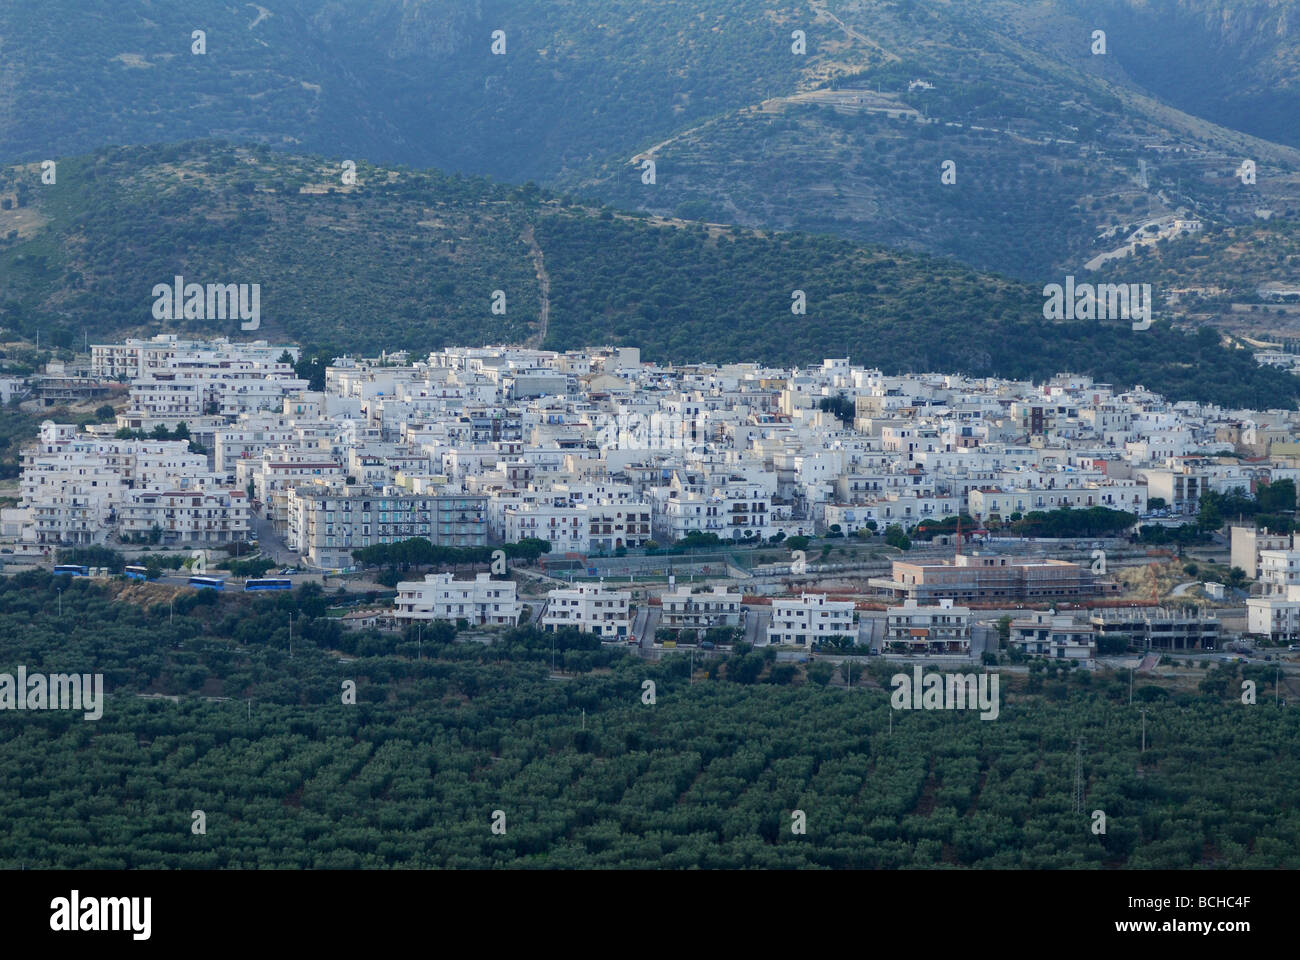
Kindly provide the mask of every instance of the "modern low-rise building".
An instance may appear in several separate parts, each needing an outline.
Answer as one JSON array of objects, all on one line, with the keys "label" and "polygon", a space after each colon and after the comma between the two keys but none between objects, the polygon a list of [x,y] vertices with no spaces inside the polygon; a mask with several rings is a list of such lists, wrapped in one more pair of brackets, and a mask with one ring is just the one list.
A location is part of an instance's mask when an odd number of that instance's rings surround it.
[{"label": "modern low-rise building", "polygon": [[854,622],[854,605],[852,601],[834,601],[821,594],[805,594],[797,598],[781,598],[773,600],[767,638],[769,644],[794,644],[808,647],[835,637],[848,637],[856,642],[857,628]]},{"label": "modern low-rise building", "polygon": [[1300,637],[1300,597],[1292,598],[1285,596],[1266,596],[1247,599],[1247,632],[1251,635],[1268,639],[1274,642],[1293,642]]},{"label": "modern low-rise building", "polygon": [[492,579],[489,573],[480,573],[471,581],[456,580],[451,573],[427,574],[423,581],[398,582],[393,616],[400,622],[443,620],[453,622],[465,619],[472,625],[513,626],[518,622],[520,610],[514,581]]},{"label": "modern low-rise building", "polygon": [[886,612],[885,651],[892,654],[912,655],[969,654],[971,635],[971,612],[969,608],[955,605],[951,599],[941,599],[937,605],[920,605],[916,600],[908,599],[899,607],[892,608]]},{"label": "modern low-rise building", "polygon": [[604,589],[603,585],[581,584],[570,588],[555,589],[548,592],[548,598],[541,622],[543,630],[552,631],[568,627],[595,634],[606,640],[626,639],[630,634],[630,592]]},{"label": "modern low-rise building", "polygon": [[1078,619],[1071,615],[1049,611],[1033,613],[1026,617],[1010,621],[1008,644],[1025,655],[1060,660],[1095,661],[1097,649],[1096,639],[1097,629],[1091,621]]},{"label": "modern low-rise building", "polygon": [[661,627],[668,629],[691,629],[702,630],[722,626],[739,626],[743,606],[741,593],[724,585],[715,585],[694,591],[690,586],[683,586],[672,592],[663,594],[661,598]]}]

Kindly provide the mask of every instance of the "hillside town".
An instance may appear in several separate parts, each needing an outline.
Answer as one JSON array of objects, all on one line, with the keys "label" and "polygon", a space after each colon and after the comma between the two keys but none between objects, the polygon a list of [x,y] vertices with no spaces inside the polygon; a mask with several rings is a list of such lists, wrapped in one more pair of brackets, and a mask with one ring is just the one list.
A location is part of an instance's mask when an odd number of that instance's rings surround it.
[{"label": "hillside town", "polygon": [[[781,369],[750,363],[660,366],[630,347],[553,351],[497,346],[446,349],[417,359],[403,353],[335,359],[315,386],[295,371],[301,352],[295,345],[158,337],[92,346],[79,383],[90,399],[127,387],[112,421],[82,426],[48,420],[22,456],[18,504],[0,512],[0,537],[15,558],[78,548],[221,550],[244,543],[304,574],[343,576],[358,571],[357,551],[417,538],[454,551],[533,541],[547,544],[533,587],[545,587],[541,602],[525,604],[515,579],[437,572],[399,584],[390,615],[397,621],[450,620],[490,626],[513,625],[528,613],[544,630],[575,626],[608,640],[646,644],[743,634],[752,641],[812,649],[842,643],[894,655],[971,657],[993,648],[998,617],[1008,646],[1029,655],[1091,664],[1108,637],[1119,649],[1193,651],[1217,649],[1221,622],[1206,602],[1228,601],[1222,630],[1282,641],[1300,633],[1300,552],[1290,537],[1238,522],[1204,539],[1240,576],[1235,584],[1190,578],[1175,597],[1131,597],[1134,586],[1115,574],[1153,562],[1142,542],[1172,543],[1178,530],[1198,523],[1206,496],[1255,493],[1276,483],[1300,479],[1300,415],[1293,411],[1227,410],[1063,374],[1041,384],[940,374],[888,375],[839,357],[812,368]],[[1062,514],[1104,523],[1055,534],[1025,527],[1028,517]]]}]

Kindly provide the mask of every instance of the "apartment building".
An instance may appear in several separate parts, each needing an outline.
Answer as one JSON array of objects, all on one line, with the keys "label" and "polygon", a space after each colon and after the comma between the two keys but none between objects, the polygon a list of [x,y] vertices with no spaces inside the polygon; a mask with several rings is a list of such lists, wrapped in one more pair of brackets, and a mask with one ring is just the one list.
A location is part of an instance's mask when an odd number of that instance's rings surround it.
[{"label": "apartment building", "polygon": [[242,460],[259,460],[264,451],[274,447],[296,445],[298,438],[298,429],[282,416],[264,414],[247,416],[244,420],[216,432],[214,450],[216,471],[223,476],[235,477],[238,462]]},{"label": "apartment building", "polygon": [[1062,509],[1084,509],[1099,507],[1129,512],[1141,516],[1148,512],[1146,483],[1111,483],[1073,487],[1069,486],[1045,488],[988,488],[971,490],[969,494],[969,508],[971,515],[981,519],[1007,519],[1013,513]]},{"label": "apartment building", "polygon": [[43,493],[40,498],[28,503],[33,524],[34,541],[39,545],[82,545],[99,544],[106,541],[110,526],[115,520],[115,494],[110,488],[93,486],[91,482],[67,481]]},{"label": "apartment building", "polygon": [[524,538],[534,538],[548,541],[551,545],[551,552],[559,554],[572,552],[586,555],[590,549],[588,507],[566,504],[553,504],[533,503],[506,507],[503,512],[503,519],[505,539],[510,542],[516,542]]},{"label": "apartment building", "polygon": [[1028,656],[1086,662],[1095,660],[1097,649],[1097,628],[1088,620],[1082,620],[1070,615],[1050,611],[1033,613],[1026,617],[1013,620],[1010,625],[1008,642],[1011,647]]},{"label": "apartment building", "polygon": [[155,528],[160,531],[161,543],[165,545],[189,544],[211,546],[243,541],[249,538],[250,529],[248,497],[242,490],[132,490],[126,492],[121,508],[120,533],[123,539],[147,539]]},{"label": "apartment building", "polygon": [[317,485],[294,487],[289,496],[286,542],[312,566],[327,569],[340,569],[353,564],[352,550],[414,538],[424,538],[437,545],[462,548],[487,545],[486,497],[459,494],[435,495],[412,495],[398,487],[375,488],[352,485]]},{"label": "apartment building", "polygon": [[901,606],[892,608],[886,612],[885,648],[888,653],[917,656],[936,655],[968,655],[970,651],[972,614],[969,608],[955,605],[951,599],[942,599],[935,605],[923,605],[909,598]]},{"label": "apartment building", "polygon": [[857,627],[854,621],[854,605],[852,601],[834,601],[821,594],[803,594],[798,598],[778,598],[773,600],[767,638],[768,644],[794,644],[808,647],[836,636],[849,637],[856,642]]},{"label": "apartment building", "polygon": [[236,462],[237,482],[243,485],[243,477],[247,475],[252,485],[254,498],[264,505],[264,516],[273,523],[277,532],[287,533],[290,500],[294,489],[305,484],[316,483],[327,484],[344,480],[347,470],[340,464],[323,456],[320,451],[298,451],[285,448],[264,449],[260,463]]},{"label": "apartment building", "polygon": [[1265,638],[1271,641],[1292,643],[1300,638],[1300,597],[1282,596],[1252,597],[1247,600],[1247,632],[1253,636]]},{"label": "apartment building", "polygon": [[734,627],[740,625],[743,609],[742,594],[724,584],[701,588],[680,585],[675,591],[664,593],[661,597],[661,624],[662,628],[679,630],[683,629],[704,630],[714,627],[727,626]]},{"label": "apartment building", "polygon": [[[925,520],[940,520],[958,516],[964,507],[960,498],[949,496],[918,496],[893,494],[881,498],[869,499],[847,511],[853,513],[855,521],[847,522],[849,526],[862,527],[872,520],[881,531],[892,525],[897,525],[906,530],[911,530]],[[835,515],[843,530],[846,524],[846,511],[838,505],[827,504],[827,525],[831,522],[828,517]]]},{"label": "apartment building", "polygon": [[1259,554],[1259,564],[1258,581],[1263,595],[1267,597],[1279,597],[1300,596],[1300,550],[1285,549],[1261,550]]},{"label": "apartment building", "polygon": [[472,581],[455,580],[450,573],[426,574],[424,581],[404,581],[397,584],[398,593],[394,605],[394,616],[400,622],[443,620],[453,622],[465,619],[471,625],[512,626],[518,623],[521,607],[516,598],[516,583],[508,580],[493,580],[489,573],[478,573]]},{"label": "apartment building", "polygon": [[729,484],[706,492],[670,489],[660,505],[660,537],[670,543],[683,538],[692,532],[713,533],[724,540],[764,539],[772,535],[772,497],[757,485]]},{"label": "apartment building", "polygon": [[131,379],[147,376],[157,370],[166,369],[174,359],[203,355],[267,363],[276,362],[287,351],[296,363],[300,355],[299,347],[290,344],[273,345],[263,340],[233,343],[227,339],[199,340],[184,339],[174,334],[159,334],[148,340],[130,339],[118,344],[97,344],[91,346],[91,370],[93,377]]},{"label": "apartment building", "polygon": [[652,508],[649,503],[633,501],[602,502],[587,502],[588,540],[588,550],[595,553],[610,554],[621,548],[641,548],[652,538]]},{"label": "apartment building", "polygon": [[1266,529],[1257,529],[1253,526],[1233,525],[1231,529],[1230,564],[1244,571],[1249,579],[1259,579],[1261,574],[1261,555],[1263,551],[1287,551],[1293,549],[1293,535],[1283,533],[1272,533]]},{"label": "apartment building", "polygon": [[631,626],[630,611],[631,592],[605,589],[603,585],[581,584],[570,588],[555,589],[548,592],[548,598],[541,622],[542,630],[552,631],[568,627],[595,634],[606,641],[629,638]]}]

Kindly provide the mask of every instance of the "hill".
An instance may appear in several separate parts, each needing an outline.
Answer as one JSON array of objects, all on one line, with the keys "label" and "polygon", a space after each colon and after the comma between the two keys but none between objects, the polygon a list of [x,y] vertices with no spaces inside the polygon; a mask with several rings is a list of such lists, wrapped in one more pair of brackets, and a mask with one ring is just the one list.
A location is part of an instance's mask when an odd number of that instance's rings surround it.
[{"label": "hill", "polygon": [[[167,146],[110,148],[60,162],[57,183],[42,186],[36,166],[11,167],[0,179],[0,216],[25,214],[25,231],[0,243],[0,324],[14,334],[68,348],[91,331],[100,338],[169,332],[241,336],[238,319],[160,321],[152,317],[153,289],[182,275],[188,282],[260,284],[262,326],[253,336],[290,338],[331,353],[410,349],[418,353],[453,343],[526,342],[562,349],[601,343],[638,344],[648,359],[679,362],[756,360],[785,365],[844,355],[889,371],[951,370],[1038,380],[1062,371],[1086,373],[1121,386],[1141,384],[1174,397],[1262,407],[1291,404],[1300,393],[1300,379],[1257,367],[1247,352],[1222,349],[1214,331],[1178,331],[1165,321],[1141,331],[1122,321],[1044,321],[1042,288],[973,271],[956,263],[812,234],[763,232],[617,214],[530,186],[510,187],[456,175],[361,164],[351,185],[332,161],[208,141]],[[792,313],[793,292],[804,291],[806,314]],[[504,293],[505,314],[492,312],[495,291]]]},{"label": "hill", "polygon": [[[287,151],[529,180],[632,210],[757,228],[815,231],[954,257],[979,268],[1044,284],[1109,249],[1111,231],[1165,216],[1198,216],[1219,225],[1241,224],[1260,206],[1294,217],[1300,209],[1300,155],[1294,107],[1298,65],[1286,3],[1270,0],[1245,11],[1217,0],[1155,5],[1132,0],[955,0],[941,4],[896,0],[571,0],[542,4],[512,0],[372,0],[364,6],[331,0],[282,0],[269,6],[188,0],[123,9],[107,0],[50,0],[0,9],[0,160],[31,161],[86,152],[106,144],[172,142],[193,138],[251,139]],[[1248,157],[1260,166],[1256,184],[1241,184],[1233,172]],[[653,185],[640,182],[645,158],[658,164]],[[1106,54],[1091,52],[1096,28],[1107,31]],[[940,180],[944,161],[955,163],[955,183]],[[204,30],[204,53],[192,53],[196,28]],[[497,30],[504,32],[504,53],[492,53]]]}]

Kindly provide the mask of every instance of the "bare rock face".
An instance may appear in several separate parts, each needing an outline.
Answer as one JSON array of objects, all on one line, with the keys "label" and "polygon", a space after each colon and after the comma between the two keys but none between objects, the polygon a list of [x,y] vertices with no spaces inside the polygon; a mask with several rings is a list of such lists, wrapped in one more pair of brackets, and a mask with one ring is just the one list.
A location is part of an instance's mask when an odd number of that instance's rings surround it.
[{"label": "bare rock face", "polygon": [[347,37],[353,37],[392,61],[414,59],[442,59],[464,50],[480,32],[485,44],[493,26],[484,24],[481,3],[476,1],[450,4],[436,0],[381,0],[377,3],[360,5],[342,0],[329,0],[306,20],[328,43],[347,42]]}]

